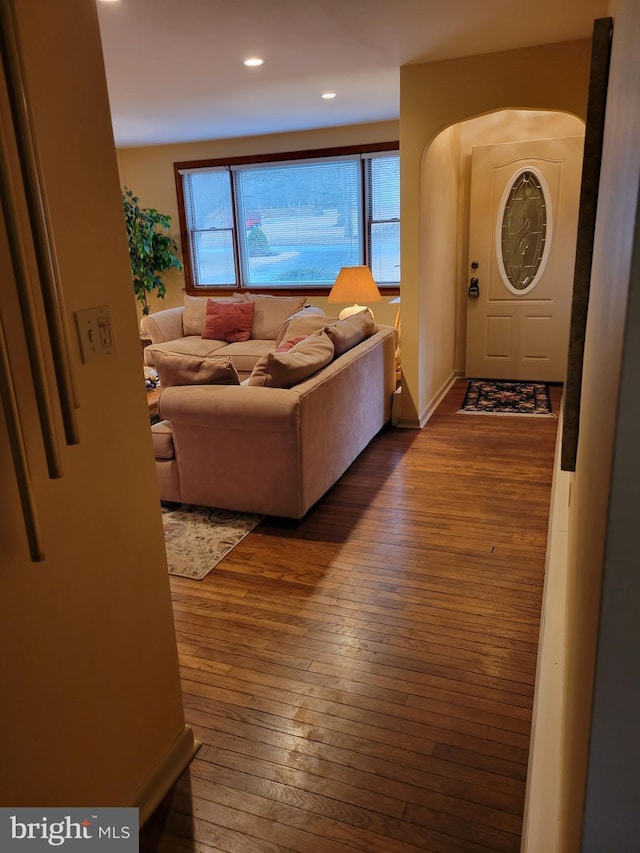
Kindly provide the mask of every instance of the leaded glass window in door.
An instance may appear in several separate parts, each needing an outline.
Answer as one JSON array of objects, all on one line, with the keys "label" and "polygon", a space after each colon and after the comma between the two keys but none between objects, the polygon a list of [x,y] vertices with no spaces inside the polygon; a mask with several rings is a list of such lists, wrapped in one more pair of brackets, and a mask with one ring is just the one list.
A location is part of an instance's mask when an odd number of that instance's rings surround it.
[{"label": "leaded glass window in door", "polygon": [[548,206],[541,181],[534,171],[528,169],[520,172],[514,179],[505,201],[499,235],[499,243],[502,271],[511,288],[520,293],[531,290],[535,284],[543,262],[547,242]]}]

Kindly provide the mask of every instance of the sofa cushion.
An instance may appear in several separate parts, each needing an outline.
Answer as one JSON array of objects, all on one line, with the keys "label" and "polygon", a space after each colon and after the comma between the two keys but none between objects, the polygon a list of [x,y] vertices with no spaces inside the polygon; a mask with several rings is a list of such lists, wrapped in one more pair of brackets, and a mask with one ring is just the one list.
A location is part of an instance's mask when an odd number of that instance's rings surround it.
[{"label": "sofa cushion", "polygon": [[270,340],[276,340],[279,331],[284,321],[288,319],[291,315],[302,309],[306,303],[306,296],[294,296],[290,297],[252,294],[245,294],[245,298],[251,303],[255,304],[255,312],[251,337],[255,339]]},{"label": "sofa cushion", "polygon": [[323,329],[327,325],[337,321],[338,317],[327,317],[323,312],[320,314],[310,311],[302,311],[287,319],[283,324],[278,333],[276,340],[276,346],[279,346],[284,340],[288,340],[303,335],[309,335],[316,331]]},{"label": "sofa cushion", "polygon": [[[205,322],[208,297],[193,297],[185,294],[184,301],[184,309],[182,317],[183,333],[185,336],[194,335],[201,335]],[[224,304],[241,301],[241,297],[238,293],[227,297],[215,297],[215,301]]]},{"label": "sofa cushion", "polygon": [[334,352],[333,344],[325,332],[319,331],[305,338],[286,352],[272,352],[260,359],[254,368],[249,379],[248,385],[278,388],[290,388],[319,371],[332,360]]},{"label": "sofa cushion", "polygon": [[155,366],[160,378],[160,385],[164,388],[179,385],[239,385],[238,374],[230,358],[217,358],[211,359],[178,355],[167,354],[159,352],[156,356]]},{"label": "sofa cushion", "polygon": [[248,341],[228,344],[219,352],[218,357],[231,357],[234,365],[240,374],[249,375],[261,357],[275,349],[275,341],[271,340],[257,340],[251,339]]},{"label": "sofa cushion", "polygon": [[369,311],[365,310],[325,326],[325,331],[334,344],[335,357],[339,356],[373,334],[375,327],[375,323]]},{"label": "sofa cushion", "polygon": [[247,341],[251,336],[255,307],[253,303],[236,302],[224,304],[209,299],[207,306],[207,313],[201,337],[205,339],[223,340],[229,343]]},{"label": "sofa cushion", "polygon": [[223,341],[216,341],[203,339],[199,336],[189,336],[158,344],[152,344],[144,349],[145,363],[154,365],[157,357],[158,353],[165,353],[175,355],[183,355],[205,357],[211,357],[219,350],[223,349],[228,345]]}]

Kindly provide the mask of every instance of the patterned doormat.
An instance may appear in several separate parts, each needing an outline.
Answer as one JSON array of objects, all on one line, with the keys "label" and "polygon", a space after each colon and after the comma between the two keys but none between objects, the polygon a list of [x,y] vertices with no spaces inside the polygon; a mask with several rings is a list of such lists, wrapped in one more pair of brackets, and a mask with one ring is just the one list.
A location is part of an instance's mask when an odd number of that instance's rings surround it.
[{"label": "patterned doormat", "polygon": [[259,515],[181,504],[167,504],[162,506],[162,516],[169,573],[198,580],[202,579],[238,544],[259,524],[263,517]]},{"label": "patterned doormat", "polygon": [[469,380],[468,386],[462,407],[459,412],[464,414],[499,415],[522,415],[542,417],[556,417],[552,410],[548,387],[548,383],[534,382],[480,380]]}]

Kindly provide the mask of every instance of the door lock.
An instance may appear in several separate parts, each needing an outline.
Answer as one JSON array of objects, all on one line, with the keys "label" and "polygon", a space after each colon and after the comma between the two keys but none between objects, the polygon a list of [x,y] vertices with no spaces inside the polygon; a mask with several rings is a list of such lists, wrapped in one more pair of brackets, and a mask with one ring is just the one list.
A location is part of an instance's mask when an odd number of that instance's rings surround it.
[{"label": "door lock", "polygon": [[479,281],[477,277],[472,277],[469,284],[468,293],[468,298],[479,298]]}]

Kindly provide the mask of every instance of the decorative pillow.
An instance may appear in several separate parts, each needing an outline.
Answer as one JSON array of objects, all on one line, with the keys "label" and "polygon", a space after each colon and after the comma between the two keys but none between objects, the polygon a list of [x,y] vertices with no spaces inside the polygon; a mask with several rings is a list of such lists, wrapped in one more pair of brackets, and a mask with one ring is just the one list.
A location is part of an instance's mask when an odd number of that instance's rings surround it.
[{"label": "decorative pillow", "polygon": [[266,340],[276,340],[279,331],[284,321],[306,305],[306,296],[292,297],[249,294],[245,294],[246,299],[255,306],[255,312],[251,337],[255,339]]},{"label": "decorative pillow", "polygon": [[277,346],[284,341],[302,335],[310,335],[314,332],[323,329],[326,325],[337,321],[338,317],[328,317],[323,312],[319,314],[309,309],[310,313],[303,311],[287,319],[281,326],[276,339]]},{"label": "decorative pillow", "polygon": [[307,335],[302,335],[297,337],[290,340],[284,341],[276,347],[275,352],[285,352],[289,350],[299,343],[307,337]]},{"label": "decorative pillow", "polygon": [[324,332],[320,331],[305,338],[286,352],[272,352],[265,355],[257,362],[249,378],[248,385],[283,388],[289,388],[318,372],[332,360],[334,351],[333,343]]},{"label": "decorative pillow", "polygon": [[251,336],[255,310],[255,304],[250,302],[236,302],[224,304],[210,299],[207,304],[207,312],[204,327],[200,336],[205,339],[222,340],[230,343],[247,341]]},{"label": "decorative pillow", "polygon": [[[184,309],[182,321],[183,325],[183,334],[186,336],[197,335],[201,335],[205,323],[207,303],[209,301],[207,297],[193,297],[185,294],[184,301]],[[238,294],[227,297],[216,297],[215,301],[225,304],[240,301],[241,295]]]},{"label": "decorative pillow", "polygon": [[238,374],[230,358],[209,359],[182,355],[174,355],[158,352],[154,356],[156,370],[160,378],[160,383],[163,388],[178,385],[239,385],[239,379]]},{"label": "decorative pillow", "polygon": [[373,334],[375,326],[374,320],[368,310],[364,310],[326,326],[325,331],[334,344],[336,358]]}]

